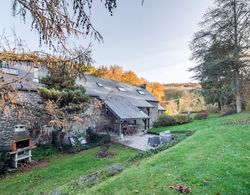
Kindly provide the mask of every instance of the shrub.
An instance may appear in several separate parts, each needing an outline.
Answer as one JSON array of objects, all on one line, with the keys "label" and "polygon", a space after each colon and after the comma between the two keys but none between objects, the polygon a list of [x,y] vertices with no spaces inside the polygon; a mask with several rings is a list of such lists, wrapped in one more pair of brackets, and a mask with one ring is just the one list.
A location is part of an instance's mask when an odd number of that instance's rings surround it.
[{"label": "shrub", "polygon": [[42,144],[44,145],[39,145],[38,147],[33,150],[32,151],[32,156],[33,160],[40,160],[49,158],[54,157],[57,153],[56,148],[51,144]]},{"label": "shrub", "polygon": [[158,118],[154,123],[154,127],[159,127],[170,126],[176,124],[176,120],[171,116],[164,114],[158,117]]},{"label": "shrub", "polygon": [[222,110],[220,112],[220,116],[225,116],[230,115],[235,113],[235,109],[230,107],[224,107],[226,108],[222,108]]},{"label": "shrub", "polygon": [[218,106],[212,104],[208,104],[206,107],[206,112],[209,113],[218,113],[219,111]]},{"label": "shrub", "polygon": [[114,156],[114,153],[113,153],[109,151],[110,145],[108,144],[104,144],[99,148],[102,149],[98,152],[97,152],[96,156],[100,158],[110,158]]},{"label": "shrub", "polygon": [[[85,134],[84,134],[79,131],[78,132],[77,131],[73,137],[72,137],[75,143],[74,142],[73,147],[70,143],[68,152],[72,153],[76,153],[81,151],[85,149],[86,145],[84,144],[82,144],[82,142],[85,138]],[[64,147],[64,151],[66,149],[67,151],[67,148]]]},{"label": "shrub", "polygon": [[93,129],[89,128],[86,131],[86,140],[88,144],[94,144],[99,145],[107,143],[111,141],[110,135],[108,134],[100,134],[96,133]]},{"label": "shrub", "polygon": [[75,139],[75,145],[73,146],[70,144],[64,144],[63,147],[63,151],[66,152],[71,153],[75,153],[79,152],[83,150],[87,150],[104,144],[108,143],[112,140],[111,139],[109,134],[99,134],[95,132],[90,128],[89,127],[86,131],[86,135],[85,136],[87,144],[81,144],[80,140],[79,140],[76,135]]},{"label": "shrub", "polygon": [[0,147],[0,174],[1,174],[5,173],[8,169],[10,164],[10,159],[11,161],[10,154],[8,152],[8,151],[5,147],[1,146]]},{"label": "shrub", "polygon": [[38,88],[39,93],[42,98],[46,100],[51,100],[55,102],[57,102],[57,104],[61,109],[62,107],[62,111],[66,111],[71,112],[78,111],[84,108],[88,104],[89,100],[89,99],[85,94],[85,89],[82,87],[76,86],[76,87],[72,89],[59,90],[52,88],[54,89],[48,89],[44,87]]},{"label": "shrub", "polygon": [[188,115],[180,114],[182,115],[176,115],[175,118],[177,124],[183,124],[188,123],[192,121],[191,117]]},{"label": "shrub", "polygon": [[208,114],[205,112],[199,112],[201,113],[197,113],[194,117],[195,120],[199,120],[206,119],[208,118]]},{"label": "shrub", "polygon": [[97,183],[100,178],[101,180],[102,174],[101,172],[96,172],[94,173],[93,173],[89,175],[80,177],[77,183],[78,183],[78,186],[82,188],[89,187],[96,184]]},{"label": "shrub", "polygon": [[106,173],[108,176],[112,176],[120,173],[124,170],[124,166],[122,164],[116,163],[118,164],[114,164],[109,167],[106,169]]},{"label": "shrub", "polygon": [[44,87],[40,87],[39,89],[38,87],[39,94],[42,98],[52,100],[56,102],[59,98],[61,96],[61,92],[58,90],[52,89],[48,89]]}]

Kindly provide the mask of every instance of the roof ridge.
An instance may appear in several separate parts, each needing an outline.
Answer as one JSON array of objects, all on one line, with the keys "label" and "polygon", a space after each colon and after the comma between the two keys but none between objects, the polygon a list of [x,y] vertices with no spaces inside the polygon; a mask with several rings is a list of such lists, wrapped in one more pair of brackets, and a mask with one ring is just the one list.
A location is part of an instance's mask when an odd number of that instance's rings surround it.
[{"label": "roof ridge", "polygon": [[85,74],[85,76],[88,76],[96,78],[107,81],[111,81],[117,83],[124,84],[132,86],[134,86],[138,87],[143,90],[143,88],[141,88],[141,85],[132,84],[124,82],[114,80],[110,79],[108,79],[96,76],[89,74]]}]

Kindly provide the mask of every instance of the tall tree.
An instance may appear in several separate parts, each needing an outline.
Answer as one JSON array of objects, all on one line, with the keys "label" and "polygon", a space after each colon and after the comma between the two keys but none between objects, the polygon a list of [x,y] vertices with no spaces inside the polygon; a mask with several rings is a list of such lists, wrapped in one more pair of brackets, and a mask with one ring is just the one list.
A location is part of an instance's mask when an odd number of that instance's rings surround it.
[{"label": "tall tree", "polygon": [[233,91],[231,90],[233,85],[230,81],[231,78],[228,70],[228,66],[232,63],[228,60],[226,53],[232,48],[230,45],[222,45],[218,42],[213,42],[205,51],[203,47],[200,52],[202,52],[203,57],[203,61],[202,61],[195,67],[190,69],[196,73],[194,78],[201,81],[202,89],[201,91],[204,96],[207,103],[217,103],[219,111],[223,105],[232,103],[232,99]]},{"label": "tall tree", "polygon": [[[235,96],[235,102],[238,113],[242,111],[242,87],[244,80],[249,77],[249,60],[247,57],[247,52],[250,48],[250,0],[215,0],[215,7],[208,10],[208,12],[204,15],[204,19],[201,23],[201,30],[195,34],[191,44],[191,48],[193,52],[192,58],[199,64],[191,71],[195,71],[196,77],[200,78],[200,82],[204,81],[204,78],[210,79],[212,83],[220,83],[222,88],[230,89],[231,93]],[[214,82],[216,77],[217,77],[218,82]],[[213,52],[211,55],[211,49]]]},{"label": "tall tree", "polygon": [[49,114],[51,118],[50,123],[54,128],[52,135],[52,142],[58,149],[62,149],[62,140],[65,134],[64,130],[71,127],[71,122],[76,120],[81,121],[81,116],[78,114],[83,113],[88,106],[89,102],[89,97],[85,93],[85,88],[76,84],[76,75],[72,72],[70,67],[66,64],[62,64],[49,69],[49,73],[46,77],[42,78],[41,82],[45,85],[37,90],[44,101],[45,109]]}]

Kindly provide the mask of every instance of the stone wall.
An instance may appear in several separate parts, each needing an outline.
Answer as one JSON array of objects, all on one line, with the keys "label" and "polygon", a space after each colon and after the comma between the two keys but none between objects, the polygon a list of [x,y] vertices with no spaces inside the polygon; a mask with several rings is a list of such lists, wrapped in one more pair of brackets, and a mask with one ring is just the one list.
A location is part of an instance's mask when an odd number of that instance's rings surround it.
[{"label": "stone wall", "polygon": [[150,102],[150,105],[151,103],[154,107],[155,108],[150,108],[150,116],[149,114],[150,120],[150,127],[152,127],[154,122],[155,121],[156,121],[159,116],[158,107],[158,102]]},{"label": "stone wall", "polygon": [[101,129],[102,125],[102,109],[103,107],[102,102],[95,98],[90,98],[90,103],[86,111],[85,112],[80,114],[77,118],[73,119],[69,126],[65,131],[75,131],[83,133],[85,132],[87,128],[91,128],[94,130],[98,131]]},{"label": "stone wall", "polygon": [[[40,97],[37,92],[19,91],[17,97],[18,102],[22,103],[21,113],[19,117],[17,117],[15,112],[11,112],[11,115],[8,117],[0,113],[0,145],[10,146],[9,145],[12,137],[14,133],[14,126],[20,124],[25,125],[28,132],[32,138],[34,144],[41,144],[50,143],[52,140],[52,133],[54,129],[48,124],[51,120],[51,116],[44,110],[44,106]],[[97,131],[103,131],[105,126],[109,126],[114,128],[118,133],[119,125],[119,121],[114,117],[112,113],[106,110],[105,107],[101,101],[95,98],[90,98],[90,103],[88,107],[85,112],[80,114],[76,116],[72,116],[72,119],[65,129],[66,135],[70,134],[71,135],[77,133],[75,132],[85,133],[87,128],[91,128]],[[154,102],[149,102],[155,107],[150,109],[150,126],[152,126],[154,121],[158,118],[158,103]],[[140,125],[140,129],[144,129],[144,124],[142,120],[137,120],[136,123]],[[143,110],[147,115],[147,109]],[[128,121],[132,123],[135,121]]]},{"label": "stone wall", "polygon": [[49,117],[49,116],[45,114],[44,110],[42,109],[41,100],[39,96],[36,92],[20,91],[17,94],[17,102],[21,105],[18,113],[12,110],[10,115],[8,116],[7,116],[2,113],[0,113],[0,145],[8,146],[12,137],[14,133],[14,126],[19,124],[23,124],[26,128],[30,135],[35,137],[39,134],[40,128],[44,126],[48,123]]},{"label": "stone wall", "polygon": [[[12,111],[10,116],[7,116],[0,112],[0,145],[9,146],[12,137],[14,133],[14,126],[20,124],[25,125],[27,131],[30,135],[34,144],[41,144],[50,143],[52,140],[52,132],[54,129],[49,124],[51,118],[44,109],[41,99],[37,92],[19,91],[17,97],[17,101],[22,104],[22,108],[20,108],[20,113],[19,118],[16,112]],[[103,111],[102,107],[103,107],[102,103],[96,98],[91,98],[89,106],[85,112],[80,114],[78,117],[73,117],[68,126],[63,130],[71,133],[79,132],[84,133],[88,127],[89,127],[95,130],[99,130],[102,129],[102,125],[103,117],[102,113]]]}]

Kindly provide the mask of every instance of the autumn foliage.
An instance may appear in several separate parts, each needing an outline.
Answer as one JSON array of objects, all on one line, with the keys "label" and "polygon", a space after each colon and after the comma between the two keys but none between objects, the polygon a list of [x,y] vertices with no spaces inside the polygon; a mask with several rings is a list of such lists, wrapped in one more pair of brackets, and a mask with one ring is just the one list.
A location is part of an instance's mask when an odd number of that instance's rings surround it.
[{"label": "autumn foliage", "polygon": [[103,78],[112,80],[126,83],[135,85],[139,85],[146,84],[146,86],[147,90],[153,94],[159,101],[164,101],[165,99],[164,89],[164,85],[161,84],[156,82],[150,82],[143,78],[139,78],[134,72],[130,70],[128,71],[124,71],[121,66],[116,65],[112,65],[114,66],[107,67],[103,66],[99,68],[96,68],[92,66],[88,66],[85,71],[88,74]]}]

